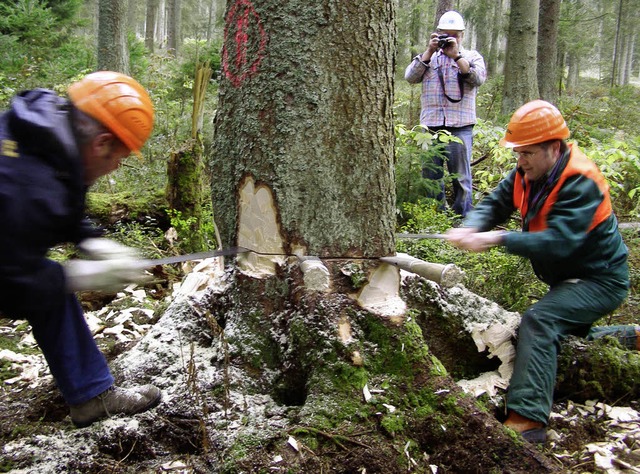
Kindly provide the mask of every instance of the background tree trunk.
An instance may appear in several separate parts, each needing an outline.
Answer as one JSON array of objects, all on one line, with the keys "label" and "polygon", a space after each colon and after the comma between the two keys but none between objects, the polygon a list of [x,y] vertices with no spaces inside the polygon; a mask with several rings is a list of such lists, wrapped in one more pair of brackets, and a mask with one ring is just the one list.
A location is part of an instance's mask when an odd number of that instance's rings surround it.
[{"label": "background tree trunk", "polygon": [[434,32],[437,27],[439,20],[443,13],[450,10],[454,9],[454,0],[438,0],[436,10],[434,21]]},{"label": "background tree trunk", "polygon": [[155,46],[156,28],[158,17],[159,0],[147,0],[146,7],[145,36],[145,46],[152,54],[155,50]]},{"label": "background tree trunk", "polygon": [[393,125],[392,117],[395,35],[392,4],[370,0],[356,4],[327,0],[311,5],[304,0],[290,1],[286,7],[274,0],[253,2],[239,0],[230,4],[226,17],[226,28],[223,52],[223,79],[221,83],[212,165],[214,209],[224,244],[233,245],[237,242],[239,203],[242,189],[251,181],[257,187],[266,186],[273,195],[277,239],[288,254],[300,246],[311,256],[384,256],[394,253],[395,212],[394,208]]},{"label": "background tree trunk", "polygon": [[99,5],[98,56],[98,70],[109,70],[129,74],[129,58],[126,37],[127,15],[127,0],[100,0]]},{"label": "background tree trunk", "polygon": [[580,68],[580,64],[579,57],[573,53],[568,53],[567,56],[567,63],[568,69],[566,85],[566,89],[569,91],[573,91],[576,89],[579,77]]},{"label": "background tree trunk", "polygon": [[402,36],[408,39],[409,52],[409,56],[412,57],[425,50],[430,34],[427,23],[427,14],[425,2],[410,0],[405,7],[408,14],[408,19],[405,24],[408,26],[408,31]]},{"label": "background tree trunk", "polygon": [[181,20],[182,22],[181,13],[181,0],[167,0],[167,51],[174,56],[178,57],[181,41]]},{"label": "background tree trunk", "polygon": [[504,22],[503,19],[503,0],[495,0],[493,4],[493,11],[492,22],[494,26],[491,30],[491,47],[488,55],[487,64],[487,71],[488,77],[493,77],[500,73],[500,53],[502,49],[501,42]]},{"label": "background tree trunk", "polygon": [[520,106],[529,101],[538,98],[538,87],[536,74],[538,17],[539,0],[512,0],[508,34],[502,107],[501,112],[506,115],[511,113]]},{"label": "background tree trunk", "polygon": [[558,88],[558,64],[557,60],[558,40],[558,28],[560,8],[560,0],[540,0],[538,41],[537,48],[537,78],[540,98],[548,101],[556,104]]},{"label": "background tree trunk", "polygon": [[[473,24],[476,32],[476,40],[475,49],[481,53],[486,59],[490,51],[491,39],[491,30],[485,26],[490,22],[494,22],[496,18],[493,15],[493,3],[486,0],[482,0],[475,3],[475,7],[472,11],[472,15],[469,22]],[[471,40],[471,38],[467,38],[467,42]]]}]

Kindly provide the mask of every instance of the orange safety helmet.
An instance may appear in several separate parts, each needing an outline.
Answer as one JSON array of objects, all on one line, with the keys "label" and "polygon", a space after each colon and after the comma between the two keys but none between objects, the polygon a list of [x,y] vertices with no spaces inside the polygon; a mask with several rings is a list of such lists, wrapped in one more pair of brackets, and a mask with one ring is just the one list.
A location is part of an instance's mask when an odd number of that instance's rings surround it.
[{"label": "orange safety helmet", "polygon": [[506,130],[505,137],[500,140],[500,145],[510,148],[535,144],[557,139],[565,139],[570,136],[570,132],[563,117],[557,108],[550,103],[542,100],[534,100],[520,107],[513,115],[510,120]]},{"label": "orange safety helmet", "polygon": [[138,153],[152,132],[154,120],[154,107],[146,90],[134,79],[124,74],[108,71],[99,71],[88,75],[79,81],[70,85],[68,89],[69,98],[78,109],[97,120],[117,136],[124,145],[132,151]]}]

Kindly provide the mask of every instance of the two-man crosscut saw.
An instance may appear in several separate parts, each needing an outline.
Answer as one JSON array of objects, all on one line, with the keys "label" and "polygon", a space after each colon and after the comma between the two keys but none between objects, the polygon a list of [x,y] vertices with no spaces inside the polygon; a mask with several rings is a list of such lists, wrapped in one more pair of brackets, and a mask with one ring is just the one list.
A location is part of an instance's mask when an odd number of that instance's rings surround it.
[{"label": "two-man crosscut saw", "polygon": [[[187,261],[211,258],[221,256],[229,256],[242,254],[250,252],[261,253],[256,251],[239,246],[235,246],[217,250],[200,252],[154,259],[141,260],[141,268],[148,268],[160,265],[164,265],[180,263]],[[402,233],[398,233],[395,238],[404,239],[438,239],[447,240],[446,234],[430,233],[422,234]]]},{"label": "two-man crosscut saw", "polygon": [[237,247],[230,247],[218,250],[201,252],[167,257],[155,259],[142,260],[140,265],[144,268],[148,268],[159,265],[163,265],[179,263],[187,261],[203,259],[221,256],[228,256],[241,254],[253,251],[243,247],[235,246]]}]

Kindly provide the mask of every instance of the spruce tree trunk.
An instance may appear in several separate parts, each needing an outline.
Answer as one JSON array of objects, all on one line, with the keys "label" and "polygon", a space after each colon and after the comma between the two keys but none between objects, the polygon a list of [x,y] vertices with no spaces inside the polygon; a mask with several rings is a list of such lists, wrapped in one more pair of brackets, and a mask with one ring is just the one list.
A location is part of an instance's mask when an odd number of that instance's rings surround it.
[{"label": "spruce tree trunk", "polygon": [[557,98],[558,84],[557,59],[559,15],[560,9],[560,0],[540,0],[539,25],[537,52],[537,78],[540,98],[555,103]]},{"label": "spruce tree trunk", "polygon": [[486,0],[482,0],[477,3],[476,17],[472,19],[475,32],[476,30],[476,42],[475,49],[479,51],[485,58],[488,57],[490,49],[490,43],[491,29],[486,27],[487,24],[492,24],[496,20],[493,15],[493,3]]},{"label": "spruce tree trunk", "polygon": [[504,86],[503,91],[502,113],[509,114],[525,103],[538,98],[538,89],[536,73],[538,20],[539,0],[512,0],[507,43]]},{"label": "spruce tree trunk", "polygon": [[152,54],[155,50],[155,39],[156,25],[158,17],[158,12],[159,4],[158,0],[147,0],[146,5],[145,37],[145,46]]},{"label": "spruce tree trunk", "polygon": [[109,70],[129,74],[129,58],[126,40],[127,10],[127,0],[100,0],[99,7],[98,55],[98,70]]},{"label": "spruce tree trunk", "polygon": [[[407,468],[428,473],[430,463],[456,473],[477,465],[477,472],[553,472],[554,466],[529,447],[516,442],[492,414],[480,411],[472,398],[465,396],[426,344],[420,324],[448,291],[421,278],[416,286],[402,286],[399,270],[377,258],[394,254],[393,77],[395,54],[394,2],[325,0],[312,3],[305,0],[237,0],[230,2],[226,11],[221,83],[211,166],[214,212],[224,246],[240,246],[251,249],[207,284],[208,299],[193,304],[202,327],[206,319],[221,335],[210,336],[201,326],[196,332],[205,344],[215,346],[204,361],[208,378],[221,380],[215,373],[224,373],[225,391],[209,392],[230,402],[243,399],[248,407],[263,398],[278,417],[276,431],[258,430],[252,417],[247,418],[247,433],[252,433],[251,447],[235,434],[222,441],[230,471],[263,472],[276,456],[285,459],[290,472],[407,472]],[[291,446],[312,447],[291,459]]]},{"label": "spruce tree trunk", "polygon": [[438,0],[436,10],[434,21],[434,31],[436,27],[437,29],[437,25],[442,14],[450,10],[454,9],[454,0]]},{"label": "spruce tree trunk", "polygon": [[500,69],[500,62],[499,60],[500,56],[502,36],[500,33],[502,29],[503,21],[503,0],[496,0],[493,5],[493,27],[491,30],[491,48],[488,55],[487,68],[488,77],[493,77],[499,73]]},{"label": "spruce tree trunk", "polygon": [[214,211],[224,244],[237,244],[241,191],[249,186],[268,189],[275,206],[270,212],[277,223],[274,236],[286,254],[301,246],[308,255],[386,257],[394,252],[395,202],[392,111],[395,35],[392,3],[369,0],[356,3],[326,0],[310,4],[305,0],[282,2],[275,0],[248,1],[240,0],[229,4],[226,16],[226,31],[223,53],[223,77],[221,82],[212,165]]},{"label": "spruce tree trunk", "polygon": [[178,56],[181,44],[181,35],[180,31],[181,21],[181,0],[167,0],[167,51],[176,58]]}]

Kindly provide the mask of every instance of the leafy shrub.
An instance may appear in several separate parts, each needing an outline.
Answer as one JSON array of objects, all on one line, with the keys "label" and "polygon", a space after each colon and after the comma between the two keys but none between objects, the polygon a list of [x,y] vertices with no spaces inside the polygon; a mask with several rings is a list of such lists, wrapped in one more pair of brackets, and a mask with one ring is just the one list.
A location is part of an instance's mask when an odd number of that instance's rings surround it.
[{"label": "leafy shrub", "polygon": [[[402,123],[395,126],[396,138],[396,202],[401,216],[401,203],[414,203],[426,200],[428,195],[433,195],[439,192],[440,185],[438,181],[424,178],[422,174],[423,170],[438,171],[443,168],[433,162],[437,158],[446,159],[444,155],[446,144],[452,141],[460,142],[460,139],[445,131],[432,132],[419,125],[408,130]],[[445,186],[454,176],[445,174]]]},{"label": "leafy shrub", "polygon": [[612,137],[602,142],[592,139],[589,146],[583,150],[589,157],[596,162],[610,185],[610,192],[615,213],[620,217],[636,219],[640,216],[640,204],[637,196],[640,191],[640,173],[639,144],[638,139],[622,141]]},{"label": "leafy shrub", "polygon": [[498,184],[516,164],[516,159],[511,150],[499,145],[499,140],[503,137],[505,132],[504,128],[494,125],[491,122],[479,119],[474,129],[473,157],[472,166],[474,193],[474,202],[478,201],[485,195],[492,191]]},{"label": "leafy shrub", "polygon": [[491,120],[497,123],[507,123],[509,118],[501,115],[501,107],[504,82],[504,78],[501,74],[493,77],[489,77],[485,83],[478,89],[476,100],[476,110],[478,117],[484,120]]}]

